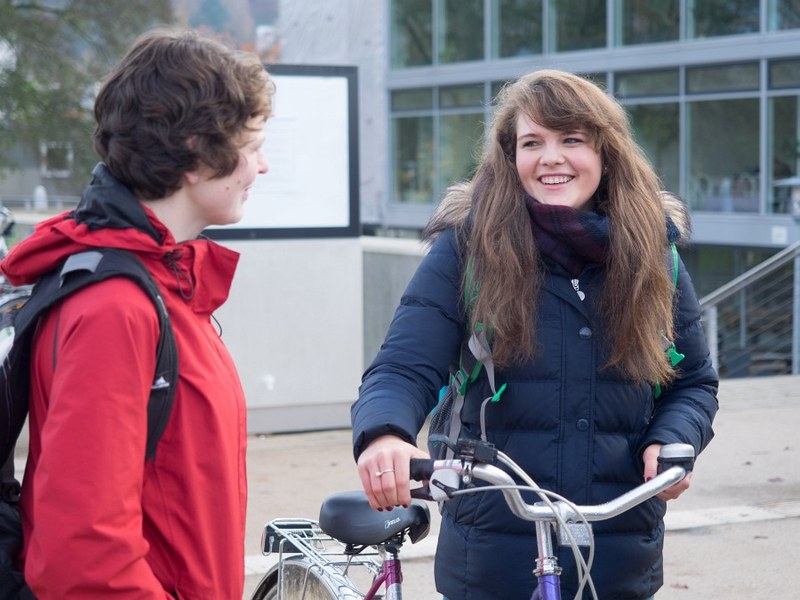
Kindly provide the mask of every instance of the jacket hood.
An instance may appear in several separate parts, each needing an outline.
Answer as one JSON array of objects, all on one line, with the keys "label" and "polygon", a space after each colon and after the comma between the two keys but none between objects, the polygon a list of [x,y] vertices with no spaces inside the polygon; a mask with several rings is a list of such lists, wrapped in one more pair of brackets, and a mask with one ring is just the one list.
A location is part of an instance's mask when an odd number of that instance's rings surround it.
[{"label": "jacket hood", "polygon": [[[226,299],[239,254],[203,238],[178,244],[167,227],[123,185],[112,177],[103,164],[99,164],[92,173],[93,179],[84,192],[77,208],[45,220],[38,224],[30,236],[14,246],[0,265],[0,270],[13,285],[32,284],[42,275],[57,267],[71,254],[91,249],[112,247],[132,251],[142,260],[162,287],[178,291],[187,301],[191,301],[196,311],[213,311]],[[200,287],[203,293],[196,293]]]},{"label": "jacket hood", "polygon": [[668,241],[678,244],[688,244],[691,238],[691,221],[687,206],[679,196],[670,192],[662,191],[661,198],[664,209],[667,222],[668,236]]},{"label": "jacket hood", "polygon": [[114,178],[103,163],[99,163],[93,170],[91,183],[84,191],[79,205],[70,215],[79,223],[84,223],[92,230],[105,228],[114,229],[133,228],[149,235],[159,244],[165,242],[166,232],[163,227],[157,228],[150,220],[144,206],[136,200],[130,190]]},{"label": "jacket hood", "polygon": [[[431,241],[444,229],[461,225],[467,221],[470,212],[472,199],[472,184],[468,182],[462,182],[449,187],[442,201],[435,209],[423,235],[424,241]],[[668,241],[677,244],[687,244],[691,238],[691,223],[688,209],[680,197],[670,192],[661,191],[661,199],[664,210]]]}]

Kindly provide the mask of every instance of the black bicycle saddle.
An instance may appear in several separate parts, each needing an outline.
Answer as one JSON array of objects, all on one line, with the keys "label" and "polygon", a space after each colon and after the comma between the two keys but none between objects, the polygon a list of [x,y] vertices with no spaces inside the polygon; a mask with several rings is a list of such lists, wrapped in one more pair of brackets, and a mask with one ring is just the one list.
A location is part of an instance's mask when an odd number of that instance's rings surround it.
[{"label": "black bicycle saddle", "polygon": [[413,544],[428,535],[430,528],[430,514],[427,505],[421,501],[414,500],[408,508],[397,507],[390,511],[378,511],[371,508],[364,492],[359,490],[333,494],[324,500],[320,509],[319,522],[320,528],[329,535],[347,544],[359,546],[368,546],[375,545],[388,541],[397,534],[406,531]]}]

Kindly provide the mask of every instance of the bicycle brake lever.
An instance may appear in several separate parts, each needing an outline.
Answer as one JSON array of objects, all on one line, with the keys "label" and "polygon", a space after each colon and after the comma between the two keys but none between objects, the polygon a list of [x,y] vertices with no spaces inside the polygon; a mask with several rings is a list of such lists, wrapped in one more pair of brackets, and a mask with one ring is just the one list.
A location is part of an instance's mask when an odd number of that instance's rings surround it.
[{"label": "bicycle brake lever", "polygon": [[455,471],[451,469],[444,469],[435,472],[431,478],[428,485],[430,494],[433,500],[438,502],[450,499],[454,493],[459,489],[461,480],[459,474]]},{"label": "bicycle brake lever", "polygon": [[427,484],[418,488],[411,488],[410,493],[412,498],[419,499],[427,501],[433,501],[433,498],[431,494],[429,485]]},{"label": "bicycle brake lever", "polygon": [[412,498],[438,502],[445,501],[451,498],[453,493],[459,489],[460,478],[457,472],[449,469],[444,469],[433,474],[428,484],[410,490]]}]

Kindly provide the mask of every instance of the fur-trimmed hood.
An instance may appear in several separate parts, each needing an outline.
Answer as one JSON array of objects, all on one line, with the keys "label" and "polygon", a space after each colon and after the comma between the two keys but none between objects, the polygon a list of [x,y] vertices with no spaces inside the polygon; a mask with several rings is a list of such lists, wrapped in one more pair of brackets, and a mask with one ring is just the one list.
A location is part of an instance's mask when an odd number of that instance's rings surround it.
[{"label": "fur-trimmed hood", "polygon": [[[661,197],[662,203],[667,221],[669,241],[682,245],[688,244],[691,238],[691,223],[688,208],[683,200],[677,195],[671,192],[661,191]],[[674,240],[671,230],[674,228],[677,235]]]}]

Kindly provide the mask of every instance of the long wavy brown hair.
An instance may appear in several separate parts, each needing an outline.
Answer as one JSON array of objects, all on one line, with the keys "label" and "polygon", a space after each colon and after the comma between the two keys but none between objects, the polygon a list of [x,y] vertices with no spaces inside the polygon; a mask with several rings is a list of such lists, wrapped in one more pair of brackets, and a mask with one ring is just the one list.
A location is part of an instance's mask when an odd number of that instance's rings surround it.
[{"label": "long wavy brown hair", "polygon": [[601,157],[604,173],[591,209],[609,217],[610,238],[605,281],[598,303],[598,313],[605,325],[610,352],[607,368],[616,368],[634,381],[668,383],[675,375],[664,352],[662,335],[673,339],[673,284],[665,263],[667,240],[660,179],[634,140],[624,109],[595,84],[578,76],[556,70],[540,70],[505,86],[499,95],[493,121],[477,171],[471,181],[452,187],[427,226],[424,236],[428,240],[444,228],[455,225],[466,266],[463,293],[475,296],[469,314],[473,330],[482,322],[492,326],[492,357],[499,368],[535,356],[537,345],[535,325],[544,267],[533,237],[515,162],[518,116],[524,115],[543,126],[558,131],[583,130],[589,135]]}]

